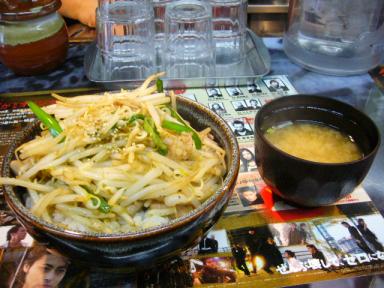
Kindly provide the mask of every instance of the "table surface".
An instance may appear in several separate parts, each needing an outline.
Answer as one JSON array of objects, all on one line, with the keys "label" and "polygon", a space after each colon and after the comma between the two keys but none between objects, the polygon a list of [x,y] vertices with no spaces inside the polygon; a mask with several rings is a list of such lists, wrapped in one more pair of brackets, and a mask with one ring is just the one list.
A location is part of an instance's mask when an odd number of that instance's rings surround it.
[{"label": "table surface", "polygon": [[[368,73],[356,76],[338,77],[318,74],[304,69],[294,64],[287,58],[282,49],[282,40],[278,38],[264,38],[264,42],[269,49],[271,57],[271,75],[287,75],[298,92],[302,94],[317,94],[337,99],[348,103],[370,115],[384,135],[384,97],[378,91],[374,82]],[[33,77],[17,77],[0,63],[0,94],[18,93],[25,91],[62,89],[66,88],[95,87],[84,75],[83,66],[83,56],[88,44],[71,45],[67,60],[64,65],[50,74]],[[383,216],[384,214],[384,177],[382,177],[384,169],[384,149],[382,143],[372,168],[363,183],[369,195]],[[296,287],[365,287],[384,287],[384,276],[367,276],[362,277],[302,285]]]}]

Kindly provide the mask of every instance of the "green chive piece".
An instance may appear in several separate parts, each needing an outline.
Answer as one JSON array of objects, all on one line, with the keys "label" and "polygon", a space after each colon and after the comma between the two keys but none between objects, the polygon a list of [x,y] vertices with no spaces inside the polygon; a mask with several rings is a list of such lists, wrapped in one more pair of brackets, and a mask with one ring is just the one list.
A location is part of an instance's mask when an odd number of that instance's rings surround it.
[{"label": "green chive piece", "polygon": [[163,142],[155,126],[153,119],[146,117],[145,116],[143,127],[145,131],[149,134],[156,147],[158,152],[162,155],[166,155],[168,153],[168,149],[167,145]]},{"label": "green chive piece", "polygon": [[98,197],[100,200],[100,205],[98,209],[103,213],[107,214],[108,213],[111,211],[111,207],[103,197]]},{"label": "green chive piece", "polygon": [[57,120],[53,117],[47,113],[35,103],[31,101],[27,101],[27,103],[29,107],[35,115],[49,130],[52,136],[55,137],[59,135],[63,130]]},{"label": "green chive piece", "polygon": [[200,150],[202,146],[202,142],[197,132],[190,126],[184,120],[178,113],[178,112],[173,109],[170,106],[169,108],[171,112],[171,116],[175,118],[184,125],[189,128],[189,131],[186,132],[192,132],[192,138],[194,142],[196,149]]},{"label": "green chive piece", "polygon": [[162,123],[162,127],[169,130],[179,133],[184,132],[191,132],[191,130],[190,128],[186,126],[172,121],[164,120]]},{"label": "green chive piece", "polygon": [[142,114],[136,114],[132,115],[128,121],[128,125],[129,125],[136,121],[137,120],[144,120],[145,116]]},{"label": "green chive piece", "polygon": [[156,83],[157,91],[159,93],[160,93],[164,92],[163,83],[164,82],[160,79],[157,79]]},{"label": "green chive piece", "polygon": [[94,199],[95,198],[96,198],[100,201],[100,205],[98,208],[99,211],[106,214],[110,212],[111,211],[111,207],[104,198],[96,195],[92,193],[88,187],[84,185],[80,185],[80,187],[81,187],[94,197],[91,199],[94,204],[96,204],[95,200],[96,201],[98,200]]}]

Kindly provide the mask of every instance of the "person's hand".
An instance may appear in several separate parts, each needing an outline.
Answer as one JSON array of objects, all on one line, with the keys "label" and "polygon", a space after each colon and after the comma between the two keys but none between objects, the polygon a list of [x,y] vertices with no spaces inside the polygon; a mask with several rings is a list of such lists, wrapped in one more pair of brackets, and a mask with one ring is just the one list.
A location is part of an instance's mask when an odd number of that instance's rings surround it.
[{"label": "person's hand", "polygon": [[61,0],[62,4],[61,8],[59,9],[59,13],[66,17],[80,21],[82,23],[91,27],[95,27],[96,23],[96,9],[98,5],[98,0]]}]

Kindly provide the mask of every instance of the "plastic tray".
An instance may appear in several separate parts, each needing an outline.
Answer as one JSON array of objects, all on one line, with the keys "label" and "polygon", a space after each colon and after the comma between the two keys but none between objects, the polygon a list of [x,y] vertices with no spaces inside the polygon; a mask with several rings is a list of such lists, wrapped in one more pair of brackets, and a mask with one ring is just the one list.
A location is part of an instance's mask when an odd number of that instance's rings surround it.
[{"label": "plastic tray", "polygon": [[[269,73],[271,62],[269,52],[261,39],[257,36],[251,30],[247,29],[246,40],[246,55],[242,61],[236,64],[220,65],[216,65],[216,76],[209,78],[189,78],[173,79],[163,78],[165,88],[180,88],[201,87],[224,86],[245,85],[252,82],[256,79]],[[145,79],[111,79],[110,73],[106,73],[107,70],[101,58],[95,42],[90,45],[85,56],[84,63],[85,73],[89,80],[103,86],[108,89],[131,88],[138,86]]]}]

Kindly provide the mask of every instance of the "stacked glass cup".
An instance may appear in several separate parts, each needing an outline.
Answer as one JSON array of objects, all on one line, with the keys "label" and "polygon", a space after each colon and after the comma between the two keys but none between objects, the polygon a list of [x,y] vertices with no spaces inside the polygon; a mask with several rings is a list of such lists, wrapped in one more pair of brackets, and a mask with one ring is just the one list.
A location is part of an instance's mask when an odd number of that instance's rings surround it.
[{"label": "stacked glass cup", "polygon": [[217,66],[241,62],[244,57],[246,30],[247,0],[148,0],[142,1],[136,0],[99,0],[99,6],[97,16],[98,46],[107,67],[111,66],[112,74],[115,70],[129,79],[141,79],[158,70],[165,71],[168,78],[214,77]]},{"label": "stacked glass cup", "polygon": [[109,79],[144,79],[155,72],[155,52],[148,43],[153,43],[155,34],[154,29],[154,18],[152,4],[149,0],[141,1],[143,0],[99,0],[99,5],[96,15],[97,45],[105,68],[108,72]]}]

